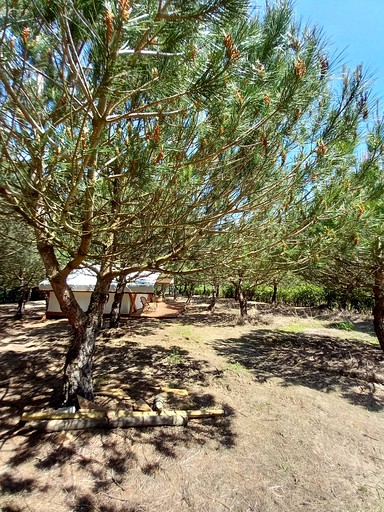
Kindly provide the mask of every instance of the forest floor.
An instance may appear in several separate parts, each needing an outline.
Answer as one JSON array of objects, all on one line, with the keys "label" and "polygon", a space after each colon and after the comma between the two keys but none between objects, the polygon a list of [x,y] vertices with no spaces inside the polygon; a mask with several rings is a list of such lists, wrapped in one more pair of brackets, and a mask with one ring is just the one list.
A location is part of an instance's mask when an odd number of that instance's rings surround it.
[{"label": "forest floor", "polygon": [[[29,430],[19,421],[23,410],[36,411],[59,407],[63,360],[70,339],[66,320],[41,321],[45,305],[41,302],[28,305],[26,319],[16,322],[12,318],[14,306],[0,305],[0,415],[0,511],[148,512],[152,511],[239,512],[384,512],[384,357],[373,335],[371,319],[344,313],[317,313],[305,308],[288,309],[259,305],[250,312],[251,323],[240,325],[234,304],[224,300],[213,314],[207,313],[207,303],[193,302],[180,317],[173,319],[135,318],[125,321],[120,329],[102,331],[98,340],[94,367],[95,391],[108,387],[122,389],[134,400],[141,398],[151,402],[155,393],[154,386],[163,385],[188,389],[189,396],[168,395],[167,408],[225,407],[225,417],[192,420],[185,427],[154,427],[43,433]],[[116,406],[116,400],[100,395],[96,399],[100,405]]]}]

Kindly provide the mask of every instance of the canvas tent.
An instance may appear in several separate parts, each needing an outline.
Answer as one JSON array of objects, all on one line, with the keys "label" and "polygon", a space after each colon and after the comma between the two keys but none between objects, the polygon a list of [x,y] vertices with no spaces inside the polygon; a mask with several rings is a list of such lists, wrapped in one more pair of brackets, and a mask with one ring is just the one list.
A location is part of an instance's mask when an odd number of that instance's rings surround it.
[{"label": "canvas tent", "polygon": [[[139,314],[143,307],[143,303],[152,301],[155,291],[155,286],[158,280],[160,284],[164,276],[157,272],[148,272],[130,274],[125,289],[121,309],[121,315],[135,315]],[[82,268],[74,271],[69,275],[67,281],[74,293],[76,299],[83,310],[87,310],[90,300],[91,294],[94,288],[96,281],[96,274],[91,270],[86,268]],[[40,290],[44,291],[48,296],[46,316],[49,317],[62,316],[61,309],[56,297],[48,280],[44,280],[39,286]],[[109,297],[104,309],[104,314],[110,313],[116,287],[116,281],[111,281]]]}]

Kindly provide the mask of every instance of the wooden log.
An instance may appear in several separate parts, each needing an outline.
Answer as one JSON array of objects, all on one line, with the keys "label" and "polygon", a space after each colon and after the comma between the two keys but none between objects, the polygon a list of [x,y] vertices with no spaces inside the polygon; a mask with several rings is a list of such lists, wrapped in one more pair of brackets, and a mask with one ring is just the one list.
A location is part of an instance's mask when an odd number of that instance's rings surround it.
[{"label": "wooden log", "polygon": [[165,426],[186,426],[189,418],[185,415],[155,415],[127,417],[116,418],[111,420],[106,418],[102,419],[86,418],[82,418],[63,420],[56,419],[52,420],[36,421],[29,423],[29,427],[48,432],[55,432],[65,430],[81,430],[89,428],[123,428],[132,427]]},{"label": "wooden log", "polygon": [[189,419],[201,419],[218,416],[222,416],[226,415],[224,409],[220,408],[216,409],[212,409],[206,408],[208,409],[194,410],[187,410],[187,415]]},{"label": "wooden log", "polygon": [[146,413],[137,411],[118,410],[110,409],[101,411],[95,410],[83,410],[81,409],[74,413],[45,411],[32,413],[22,413],[21,420],[25,422],[31,421],[48,420],[63,420],[80,419],[84,418],[93,419],[117,418],[121,417],[138,416],[140,417],[144,414],[149,414],[149,412]]},{"label": "wooden log", "polygon": [[48,420],[50,419],[55,420],[73,419],[88,418],[107,418],[107,411],[85,410],[80,410],[74,413],[48,411],[34,412],[32,413],[24,412],[21,417],[21,421],[27,422],[31,421]]},{"label": "wooden log", "polygon": [[[150,425],[164,424],[165,425],[169,424],[173,425],[179,423],[172,423],[172,418],[197,419],[219,416],[223,416],[226,412],[222,409],[181,410],[174,410],[164,411],[160,414],[153,411],[146,412],[138,411],[129,411],[122,409],[120,410],[108,410],[104,411],[90,410],[81,410],[74,413],[61,413],[45,411],[33,413],[23,413],[21,419],[24,422],[59,421],[70,425],[72,420],[76,420],[75,424],[83,424],[82,420],[95,420],[88,422],[90,426],[110,426],[120,422],[119,426],[140,426],[140,423],[148,421]],[[162,418],[158,421],[156,418]],[[165,424],[160,422],[164,420]]]}]

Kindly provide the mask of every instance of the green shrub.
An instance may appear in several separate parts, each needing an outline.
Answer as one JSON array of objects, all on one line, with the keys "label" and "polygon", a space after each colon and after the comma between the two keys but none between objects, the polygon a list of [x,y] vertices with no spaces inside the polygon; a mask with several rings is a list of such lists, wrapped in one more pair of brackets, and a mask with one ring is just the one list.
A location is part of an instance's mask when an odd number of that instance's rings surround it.
[{"label": "green shrub", "polygon": [[[288,276],[283,285],[278,285],[277,296],[277,302],[292,306],[301,307],[317,307],[325,304],[331,309],[341,308],[352,309],[361,312],[371,311],[373,307],[373,298],[372,293],[368,290],[357,288],[348,293],[343,289],[339,288],[328,288],[316,284],[303,282],[296,276]],[[244,282],[243,287],[244,293],[248,300],[259,302],[271,303],[273,294],[273,285],[264,285],[252,286]],[[230,283],[220,286],[220,297],[235,299],[235,286]],[[194,293],[200,295],[210,296],[212,292],[212,286],[200,284],[195,286]]]},{"label": "green shrub", "polygon": [[332,323],[328,326],[331,328],[333,328],[341,330],[350,331],[354,330],[354,324],[349,321],[342,321],[338,322]]},{"label": "green shrub", "polygon": [[324,288],[320,286],[308,283],[309,284],[304,284],[278,289],[278,301],[290,305],[302,307],[316,307],[325,302],[325,296],[326,296]]},{"label": "green shrub", "polygon": [[374,303],[372,292],[361,288],[356,288],[349,292],[343,289],[336,289],[338,288],[331,289],[326,289],[325,301],[328,307],[332,309],[335,308],[353,310],[360,312],[368,312],[372,311]]},{"label": "green shrub", "polygon": [[370,291],[363,289],[355,288],[350,297],[349,301],[351,309],[356,310],[360,312],[371,312],[373,308],[374,304],[374,300],[372,291]]},{"label": "green shrub", "polygon": [[252,300],[258,302],[271,302],[272,297],[273,293],[273,287],[268,285],[260,285],[253,288],[252,288],[251,292],[251,296],[249,300]]},{"label": "green shrub", "polygon": [[199,284],[194,286],[194,293],[195,295],[204,296],[210,296],[212,293],[212,286],[208,284]]},{"label": "green shrub", "polygon": [[225,298],[234,298],[235,296],[235,286],[232,284],[226,284],[221,287],[221,296]]}]

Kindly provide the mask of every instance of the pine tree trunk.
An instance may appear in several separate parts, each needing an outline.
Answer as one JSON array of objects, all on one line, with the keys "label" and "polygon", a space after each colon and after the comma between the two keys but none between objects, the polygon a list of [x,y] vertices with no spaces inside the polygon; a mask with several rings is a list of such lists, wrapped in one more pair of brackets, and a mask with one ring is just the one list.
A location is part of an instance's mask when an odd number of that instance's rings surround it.
[{"label": "pine tree trunk", "polygon": [[216,285],[213,287],[211,300],[208,309],[208,311],[213,312],[214,309],[216,305],[217,301],[219,297],[219,285]]},{"label": "pine tree trunk", "polygon": [[242,279],[239,279],[239,281],[235,283],[235,297],[238,303],[239,303],[240,313],[241,318],[243,319],[247,318],[248,314],[247,305],[247,300],[242,287]]},{"label": "pine tree trunk", "polygon": [[110,325],[109,323],[110,328],[116,328],[119,326],[122,301],[124,296],[124,292],[127,280],[126,277],[121,277],[118,281],[111,309],[110,318]]},{"label": "pine tree trunk", "polygon": [[66,355],[64,370],[64,404],[69,405],[76,404],[76,396],[79,395],[93,401],[93,392],[92,371],[96,337],[102,321],[104,306],[108,298],[109,287],[111,279],[99,276],[90,300],[89,308],[85,313],[77,302],[71,289],[67,284],[65,278],[59,276],[51,280],[52,287],[60,305],[62,311],[66,316],[72,328],[72,335],[71,344]]},{"label": "pine tree trunk", "polygon": [[[79,305],[71,288],[66,281],[71,270],[77,268],[73,263],[61,270],[54,249],[45,233],[36,230],[37,246],[42,259],[54,293],[60,305],[61,311],[67,318],[72,328],[72,335],[71,344],[67,353],[64,368],[63,387],[65,404],[72,405],[76,404],[78,395],[90,400],[93,400],[93,392],[92,371],[96,337],[102,322],[105,303],[108,299],[110,285],[112,278],[107,269],[102,265],[86,313]],[[90,238],[85,237],[81,247],[82,251],[86,251]],[[75,265],[81,265],[82,257],[78,254]]]},{"label": "pine tree trunk", "polygon": [[350,300],[351,293],[353,289],[353,287],[349,286],[347,286],[345,290],[342,290],[340,299],[339,300],[339,309],[343,311],[347,310],[348,304],[348,303]]},{"label": "pine tree trunk", "polygon": [[18,301],[18,305],[16,313],[14,317],[15,320],[21,320],[23,317],[25,313],[25,309],[26,303],[29,299],[30,295],[30,289],[27,285],[23,284],[20,288],[21,288],[20,296]]},{"label": "pine tree trunk", "polygon": [[97,319],[87,317],[87,324],[74,330],[71,345],[66,355],[66,359],[64,369],[64,401],[67,405],[76,403],[76,396],[79,395],[89,400],[93,400],[94,396],[93,389],[92,373],[95,344],[98,328],[98,323]]},{"label": "pine tree trunk", "polygon": [[111,279],[99,277],[91,296],[90,304],[87,311],[84,315],[80,324],[72,325],[73,329],[72,343],[67,353],[64,370],[64,398],[66,404],[72,404],[76,402],[76,396],[79,395],[89,400],[93,400],[94,396],[93,389],[92,372],[96,338],[102,321],[104,306],[108,298],[108,293]]},{"label": "pine tree trunk", "polygon": [[277,280],[275,279],[273,283],[273,294],[271,299],[271,303],[274,304],[276,304],[277,300],[277,289],[278,291],[277,284]]},{"label": "pine tree trunk", "polygon": [[374,296],[374,306],[373,311],[374,325],[374,329],[382,350],[384,351],[384,266],[381,266],[375,271],[374,276],[374,280],[375,280],[373,288]]},{"label": "pine tree trunk", "polygon": [[187,299],[186,303],[189,304],[191,302],[194,291],[194,286],[192,285],[188,286],[186,286],[186,293]]}]

